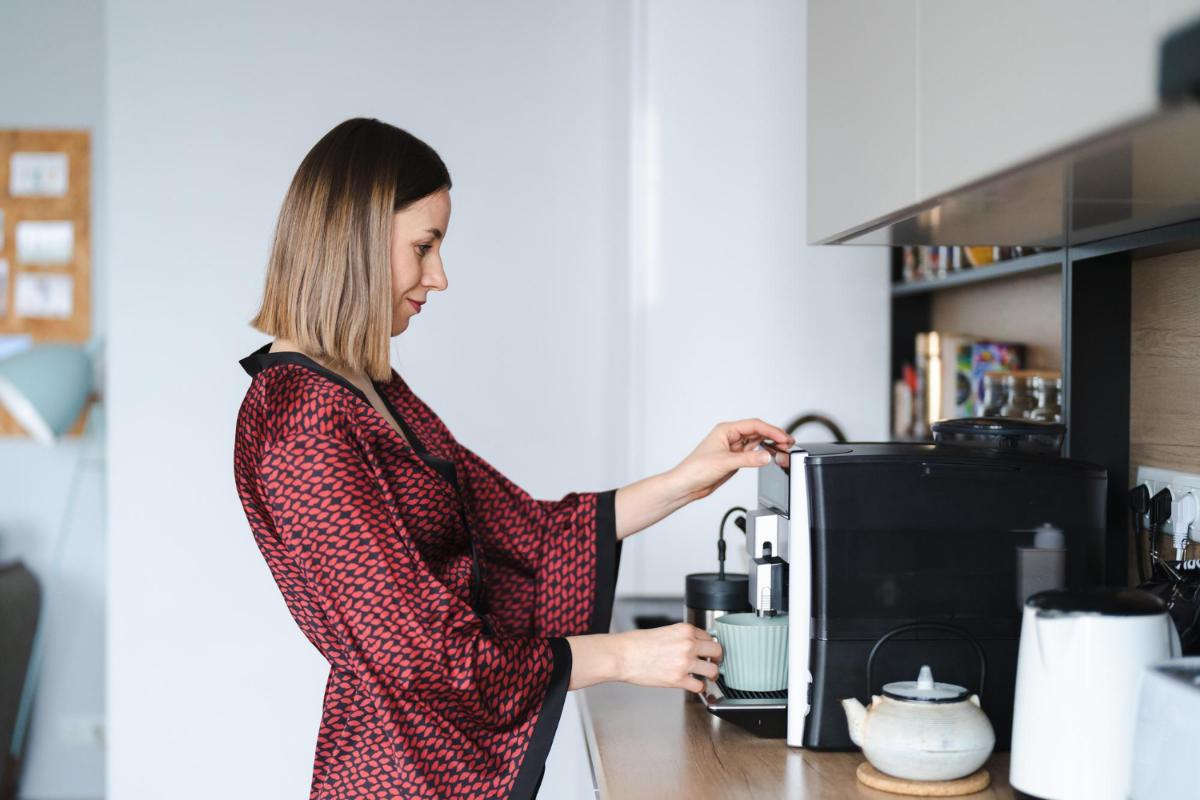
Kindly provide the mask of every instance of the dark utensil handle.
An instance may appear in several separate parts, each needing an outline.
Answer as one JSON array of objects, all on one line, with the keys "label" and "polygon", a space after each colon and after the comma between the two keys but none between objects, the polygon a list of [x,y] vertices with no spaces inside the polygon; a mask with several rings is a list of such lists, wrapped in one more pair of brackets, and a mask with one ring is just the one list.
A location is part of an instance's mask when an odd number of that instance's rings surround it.
[{"label": "dark utensil handle", "polygon": [[977,694],[982,696],[986,677],[986,658],[982,647],[978,640],[965,630],[958,627],[942,623],[914,623],[895,628],[880,637],[873,646],[869,654],[867,665],[868,701],[875,694],[873,674],[875,656],[882,645],[894,636],[916,630],[936,630],[954,634],[968,642],[975,648],[979,661],[979,686]]}]

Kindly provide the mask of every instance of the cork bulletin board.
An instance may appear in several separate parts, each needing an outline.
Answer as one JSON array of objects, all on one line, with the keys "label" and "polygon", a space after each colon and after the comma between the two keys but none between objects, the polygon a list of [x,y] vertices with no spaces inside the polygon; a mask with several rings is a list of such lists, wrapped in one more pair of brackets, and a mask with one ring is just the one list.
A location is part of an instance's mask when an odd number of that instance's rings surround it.
[{"label": "cork bulletin board", "polygon": [[[0,129],[0,358],[31,339],[33,343],[50,342],[85,343],[91,336],[91,199],[90,136],[89,131]],[[22,427],[0,406],[0,436],[26,435]],[[87,408],[69,433],[80,433]]]}]

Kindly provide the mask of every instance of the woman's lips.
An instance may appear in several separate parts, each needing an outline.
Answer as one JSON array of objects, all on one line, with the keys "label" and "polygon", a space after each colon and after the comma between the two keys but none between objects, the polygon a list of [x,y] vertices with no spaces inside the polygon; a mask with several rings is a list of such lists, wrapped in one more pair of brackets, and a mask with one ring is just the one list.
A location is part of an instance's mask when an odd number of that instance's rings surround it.
[{"label": "woman's lips", "polygon": [[414,313],[420,313],[421,309],[422,303],[418,303],[411,299],[407,299],[414,309]]}]

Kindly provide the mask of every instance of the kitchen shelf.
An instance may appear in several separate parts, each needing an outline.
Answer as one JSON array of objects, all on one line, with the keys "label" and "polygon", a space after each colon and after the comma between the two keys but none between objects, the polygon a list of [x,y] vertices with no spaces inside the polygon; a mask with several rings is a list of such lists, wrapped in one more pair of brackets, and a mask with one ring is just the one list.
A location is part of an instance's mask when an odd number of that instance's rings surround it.
[{"label": "kitchen shelf", "polygon": [[[1131,285],[1135,259],[1200,248],[1200,211],[1197,216],[1167,225],[1148,228],[952,274],[944,279],[911,284],[893,284],[891,298],[891,380],[901,378],[903,363],[915,363],[915,333],[936,329],[935,318],[951,304],[963,301],[958,293],[944,294],[941,289],[980,284],[968,294],[972,303],[982,298],[996,306],[1022,302],[1012,291],[1026,276],[1052,277],[1026,289],[1037,292],[1054,290],[1061,314],[1062,419],[1067,426],[1063,455],[1100,465],[1107,470],[1105,573],[1109,585],[1126,585],[1129,580],[1127,488],[1130,484],[1131,314]],[[1016,320],[1027,309],[1022,305],[1008,305]],[[893,253],[893,276],[900,272],[899,250]],[[984,329],[971,332],[986,335],[992,331]]]},{"label": "kitchen shelf", "polygon": [[1017,275],[1045,273],[1061,270],[1063,255],[1060,250],[1052,250],[977,267],[968,267],[956,272],[950,272],[945,277],[893,283],[891,290],[893,297],[898,297],[940,291],[946,289],[1002,279]]}]

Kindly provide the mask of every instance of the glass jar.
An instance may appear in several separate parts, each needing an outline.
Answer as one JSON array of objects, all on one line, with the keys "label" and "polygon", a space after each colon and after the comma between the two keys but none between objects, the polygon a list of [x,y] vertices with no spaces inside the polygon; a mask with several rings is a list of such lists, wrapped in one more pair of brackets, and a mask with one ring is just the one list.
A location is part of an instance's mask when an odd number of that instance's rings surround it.
[{"label": "glass jar", "polygon": [[1036,407],[1029,412],[1029,419],[1045,421],[1061,422],[1061,389],[1062,381],[1061,377],[1047,376],[1034,376],[1031,383],[1036,403]]},{"label": "glass jar", "polygon": [[1006,417],[1023,418],[1036,407],[1036,401],[1031,391],[1029,375],[1018,372],[1008,372],[1004,379],[1004,384],[1006,397],[1004,404],[1000,410],[1000,415]]},{"label": "glass jar", "polygon": [[1007,395],[1005,390],[1004,381],[1008,373],[1004,371],[993,371],[983,374],[983,395],[981,409],[981,416],[999,416],[1002,408],[1006,404]]}]

